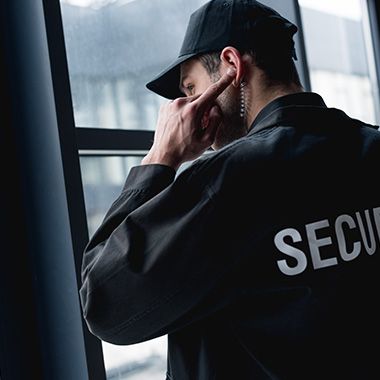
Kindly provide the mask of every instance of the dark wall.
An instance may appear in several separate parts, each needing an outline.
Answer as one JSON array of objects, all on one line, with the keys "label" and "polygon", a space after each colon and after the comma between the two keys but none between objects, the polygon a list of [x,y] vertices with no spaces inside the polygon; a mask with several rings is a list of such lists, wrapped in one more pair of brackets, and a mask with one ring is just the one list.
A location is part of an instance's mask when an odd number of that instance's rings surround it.
[{"label": "dark wall", "polygon": [[42,378],[42,361],[38,333],[30,257],[28,255],[28,248],[27,229],[23,199],[23,189],[21,183],[22,172],[21,168],[20,153],[17,143],[17,134],[14,123],[14,114],[19,107],[14,101],[13,85],[14,65],[11,52],[11,30],[9,23],[7,2],[2,1],[0,5],[0,153],[0,170],[1,174],[0,197],[0,313],[0,371],[2,380],[13,379]]}]

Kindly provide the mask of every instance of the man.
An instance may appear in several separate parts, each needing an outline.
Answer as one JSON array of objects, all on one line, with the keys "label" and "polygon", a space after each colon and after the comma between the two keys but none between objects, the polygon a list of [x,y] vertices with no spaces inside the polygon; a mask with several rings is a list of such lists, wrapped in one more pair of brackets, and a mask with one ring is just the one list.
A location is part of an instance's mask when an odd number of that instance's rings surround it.
[{"label": "man", "polygon": [[[85,318],[91,331],[101,339],[116,344],[133,344],[168,334],[168,380],[261,379],[372,379],[380,375],[377,359],[379,316],[376,303],[379,287],[380,219],[380,184],[377,178],[380,160],[380,133],[376,128],[349,117],[340,110],[328,108],[318,94],[303,91],[294,63],[295,56],[293,36],[297,28],[273,10],[255,1],[212,0],[191,16],[179,59],[147,86],[155,92],[172,100],[161,108],[152,147],[140,166],[132,168],[123,190],[86,248],[83,260],[81,297]],[[175,172],[182,164],[190,159],[195,161],[179,174]]]}]

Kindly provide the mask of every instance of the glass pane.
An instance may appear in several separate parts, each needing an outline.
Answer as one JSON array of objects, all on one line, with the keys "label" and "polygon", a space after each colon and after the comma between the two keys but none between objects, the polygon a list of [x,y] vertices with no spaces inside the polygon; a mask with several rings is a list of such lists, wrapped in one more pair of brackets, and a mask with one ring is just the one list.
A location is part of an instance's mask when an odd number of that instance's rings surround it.
[{"label": "glass pane", "polygon": [[165,99],[154,94],[145,88],[145,84],[169,64],[178,54],[189,16],[192,12],[207,1],[203,0],[61,0],[61,5],[76,127],[87,127],[134,129],[154,129],[159,106]]},{"label": "glass pane", "polygon": [[310,70],[312,90],[322,95],[328,106],[342,109],[349,115],[375,125],[377,119],[376,110],[376,87],[371,79],[372,52],[368,48],[368,38],[366,33],[367,23],[363,10],[361,0],[299,0],[304,30],[307,55]]},{"label": "glass pane", "polygon": [[[91,237],[100,224],[107,210],[120,193],[128,173],[133,166],[140,164],[142,157],[133,156],[123,157],[88,157],[84,156],[80,158],[86,208],[88,220],[89,233]],[[161,380],[165,379],[166,369],[167,341],[167,337],[163,336],[143,343],[127,346],[113,345],[102,341],[107,379],[118,380]]]}]

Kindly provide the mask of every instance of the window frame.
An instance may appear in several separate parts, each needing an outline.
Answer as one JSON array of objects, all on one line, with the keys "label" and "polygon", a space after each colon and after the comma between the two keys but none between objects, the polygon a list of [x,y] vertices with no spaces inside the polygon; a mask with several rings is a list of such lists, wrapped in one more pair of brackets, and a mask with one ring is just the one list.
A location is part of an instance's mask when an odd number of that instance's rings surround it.
[{"label": "window frame", "polygon": [[[59,0],[42,0],[44,10],[48,45],[55,102],[57,119],[60,141],[66,193],[76,274],[78,286],[81,282],[81,266],[83,251],[89,239],[85,205],[79,158],[79,153],[71,92],[67,59],[60,2]],[[106,375],[101,342],[89,331],[82,316],[83,337],[86,355],[88,376],[89,380],[106,380]]]},{"label": "window frame", "polygon": [[372,43],[373,63],[372,84],[377,87],[375,90],[375,110],[378,124],[380,130],[380,2],[376,0],[362,0],[363,4],[364,11],[366,12],[365,18],[368,23],[369,30],[368,31],[370,35],[369,37],[370,41],[366,41]]}]

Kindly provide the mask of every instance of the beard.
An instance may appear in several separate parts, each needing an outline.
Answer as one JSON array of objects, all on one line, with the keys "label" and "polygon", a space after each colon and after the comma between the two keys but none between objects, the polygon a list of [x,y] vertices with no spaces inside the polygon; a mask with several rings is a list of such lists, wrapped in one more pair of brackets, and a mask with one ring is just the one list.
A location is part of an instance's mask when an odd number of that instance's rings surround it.
[{"label": "beard", "polygon": [[241,107],[240,90],[230,85],[218,98],[216,102],[222,113],[222,121],[216,133],[215,139],[211,149],[217,150],[246,135],[248,131],[248,127],[246,124],[246,118],[241,116]]}]

